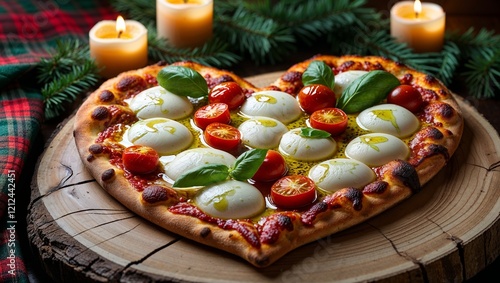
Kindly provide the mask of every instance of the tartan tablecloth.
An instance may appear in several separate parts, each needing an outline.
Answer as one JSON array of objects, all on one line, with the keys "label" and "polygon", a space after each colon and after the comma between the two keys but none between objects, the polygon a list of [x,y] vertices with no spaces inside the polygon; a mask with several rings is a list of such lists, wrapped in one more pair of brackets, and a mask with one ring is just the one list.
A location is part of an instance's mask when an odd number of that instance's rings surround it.
[{"label": "tartan tablecloth", "polygon": [[23,176],[23,167],[37,137],[43,120],[43,100],[40,92],[41,86],[36,84],[35,73],[35,66],[41,57],[47,57],[56,45],[58,40],[73,38],[88,41],[88,32],[99,20],[115,20],[117,15],[107,1],[91,0],[82,1],[76,0],[0,0],[0,167],[1,171],[0,182],[0,228],[2,232],[0,238],[0,282],[29,282],[23,251],[27,249],[21,247],[20,236],[27,229],[21,225],[25,223],[20,217],[25,217],[27,207],[15,199],[29,198],[30,186],[20,187],[20,178],[31,178],[31,176]]}]

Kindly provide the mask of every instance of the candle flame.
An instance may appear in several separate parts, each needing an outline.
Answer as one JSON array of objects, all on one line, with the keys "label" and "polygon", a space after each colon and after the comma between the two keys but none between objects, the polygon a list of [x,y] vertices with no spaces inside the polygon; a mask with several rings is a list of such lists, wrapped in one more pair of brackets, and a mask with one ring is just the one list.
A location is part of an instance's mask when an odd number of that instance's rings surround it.
[{"label": "candle flame", "polygon": [[416,0],[414,3],[414,9],[416,17],[417,19],[422,10],[422,6],[420,0]]},{"label": "candle flame", "polygon": [[116,22],[116,30],[118,34],[118,38],[120,38],[121,34],[126,30],[126,27],[124,19],[122,16],[118,16]]}]

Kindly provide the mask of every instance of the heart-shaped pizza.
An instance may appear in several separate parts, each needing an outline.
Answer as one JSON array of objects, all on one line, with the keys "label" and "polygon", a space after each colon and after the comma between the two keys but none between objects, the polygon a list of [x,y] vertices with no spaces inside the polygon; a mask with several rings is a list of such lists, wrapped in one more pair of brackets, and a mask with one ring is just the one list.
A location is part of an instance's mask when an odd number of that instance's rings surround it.
[{"label": "heart-shaped pizza", "polygon": [[451,92],[436,78],[385,58],[375,57],[319,55],[291,67],[271,85],[260,88],[230,72],[190,62],[180,62],[169,65],[162,63],[123,73],[105,82],[84,101],[76,115],[73,135],[82,161],[99,183],[112,197],[137,214],[165,229],[204,244],[238,255],[257,267],[268,266],[295,248],[357,224],[384,211],[417,192],[447,163],[459,144],[463,128],[463,117]]}]

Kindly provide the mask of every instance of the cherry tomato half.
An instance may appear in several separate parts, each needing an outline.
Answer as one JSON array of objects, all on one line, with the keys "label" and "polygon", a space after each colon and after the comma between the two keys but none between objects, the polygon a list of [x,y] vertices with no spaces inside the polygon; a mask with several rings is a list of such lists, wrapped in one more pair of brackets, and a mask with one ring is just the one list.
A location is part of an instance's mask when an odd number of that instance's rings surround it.
[{"label": "cherry tomato half", "polygon": [[305,176],[299,175],[290,175],[282,178],[275,182],[271,188],[271,198],[274,204],[279,207],[284,208],[299,208],[312,203],[316,198],[316,194],[315,183],[309,178]]},{"label": "cherry tomato half", "polygon": [[193,118],[195,123],[199,128],[204,129],[210,124],[215,122],[220,123],[228,124],[230,121],[230,114],[229,109],[227,104],[223,103],[214,103],[203,106],[196,111]]},{"label": "cherry tomato half", "polygon": [[278,152],[274,150],[268,150],[263,162],[257,171],[252,178],[253,180],[262,182],[266,182],[276,180],[282,177],[287,171],[287,167],[286,162],[282,155]]},{"label": "cherry tomato half", "polygon": [[204,138],[206,143],[212,147],[223,150],[228,151],[236,148],[241,142],[241,134],[238,129],[230,125],[225,124],[221,123],[212,123],[205,128],[204,134]]},{"label": "cherry tomato half", "polygon": [[319,110],[315,111],[310,117],[310,124],[312,128],[314,128],[326,131],[333,135],[338,135],[342,133],[346,130],[348,123],[348,117],[346,113],[342,110],[338,108],[326,108]]},{"label": "cherry tomato half", "polygon": [[421,94],[417,89],[410,85],[400,85],[392,90],[389,94],[387,98],[387,103],[395,104],[403,107],[407,109],[412,112],[416,112],[419,111],[423,104],[423,100]]},{"label": "cherry tomato half", "polygon": [[153,148],[146,146],[137,145],[133,145],[124,149],[122,154],[122,158],[123,164],[126,170],[132,173],[141,174],[145,174],[154,171],[157,167],[159,159],[159,154]]},{"label": "cherry tomato half", "polygon": [[318,84],[312,84],[302,88],[297,95],[298,102],[304,111],[310,114],[317,110],[329,107],[334,107],[336,102],[336,98],[335,93],[331,89],[324,85]]},{"label": "cherry tomato half", "polygon": [[208,97],[209,103],[224,103],[228,105],[230,110],[235,109],[242,105],[246,98],[243,90],[240,85],[235,82],[223,82],[213,87],[209,93]]}]

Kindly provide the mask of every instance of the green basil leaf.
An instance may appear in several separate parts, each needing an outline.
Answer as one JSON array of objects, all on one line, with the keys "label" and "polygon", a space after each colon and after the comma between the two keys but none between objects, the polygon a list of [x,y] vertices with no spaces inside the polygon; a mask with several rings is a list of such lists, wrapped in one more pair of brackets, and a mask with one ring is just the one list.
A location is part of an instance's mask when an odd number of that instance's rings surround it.
[{"label": "green basil leaf", "polygon": [[203,97],[208,95],[208,86],[206,81],[201,74],[192,69],[186,67],[180,66],[174,66],[170,65],[160,70],[157,76],[157,80],[159,85],[169,91],[177,95],[182,96],[187,96],[195,98]]},{"label": "green basil leaf", "polygon": [[264,160],[268,150],[266,149],[253,149],[245,152],[236,159],[234,166],[230,173],[231,177],[236,180],[243,181],[252,178],[255,174]]},{"label": "green basil leaf", "polygon": [[359,112],[367,108],[375,105],[387,97],[388,93],[401,83],[399,81],[395,76],[388,72],[379,70],[375,70],[361,76],[351,83],[344,91],[341,96],[337,101],[337,107],[343,110],[347,113],[354,113]]},{"label": "green basil leaf", "polygon": [[201,186],[205,186],[217,182],[225,180],[229,177],[229,169],[226,165],[220,164],[210,164],[197,167],[187,171],[183,174],[174,182],[173,187],[177,187],[180,188],[184,187]]},{"label": "green basil leaf", "polygon": [[304,127],[306,128],[301,128],[300,136],[307,138],[327,138],[331,136],[331,134],[325,131],[312,128]]},{"label": "green basil leaf", "polygon": [[302,81],[305,86],[313,84],[321,84],[326,86],[333,90],[335,82],[334,78],[334,74],[331,67],[328,66],[325,62],[321,61],[312,61],[302,75]]}]

